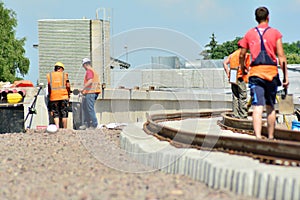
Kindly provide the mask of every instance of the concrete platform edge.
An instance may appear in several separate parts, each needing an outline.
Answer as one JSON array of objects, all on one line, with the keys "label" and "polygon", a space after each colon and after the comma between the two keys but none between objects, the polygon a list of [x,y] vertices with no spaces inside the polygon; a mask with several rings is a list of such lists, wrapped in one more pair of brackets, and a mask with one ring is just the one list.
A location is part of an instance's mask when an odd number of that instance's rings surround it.
[{"label": "concrete platform edge", "polygon": [[186,175],[195,180],[200,181],[212,188],[228,190],[240,195],[257,198],[266,199],[300,199],[300,167],[294,167],[268,165],[260,163],[256,160],[244,156],[230,155],[226,153],[206,151],[192,149],[176,148],[164,141],[160,141],[156,138],[145,133],[142,128],[142,123],[127,124],[129,125],[121,131],[120,140],[121,148],[137,160],[146,165],[163,171],[167,173],[180,174]]}]

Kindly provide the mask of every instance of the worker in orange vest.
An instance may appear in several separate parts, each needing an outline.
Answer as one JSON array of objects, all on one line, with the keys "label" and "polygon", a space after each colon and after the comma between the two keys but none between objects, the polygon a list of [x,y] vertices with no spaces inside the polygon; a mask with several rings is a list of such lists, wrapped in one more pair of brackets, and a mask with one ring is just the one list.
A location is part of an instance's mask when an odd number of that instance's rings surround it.
[{"label": "worker in orange vest", "polygon": [[50,73],[47,74],[48,88],[49,102],[48,104],[51,117],[53,117],[54,122],[58,129],[60,126],[60,118],[62,122],[62,128],[67,128],[68,110],[69,101],[70,93],[70,83],[68,78],[68,74],[64,72],[64,64],[60,62],[57,62],[54,67],[54,71]]},{"label": "worker in orange vest", "polygon": [[[243,119],[247,119],[248,114],[247,101],[247,88],[248,78],[247,74],[243,76],[240,66],[239,61],[239,57],[241,49],[239,45],[241,39],[238,43],[238,49],[236,50],[226,58],[223,62],[223,66],[226,74],[229,80],[230,80],[232,93],[232,101],[233,117]],[[245,60],[245,65],[248,69],[249,68],[250,62],[250,54],[248,53]],[[235,70],[235,73],[231,73],[231,72]],[[228,67],[229,64],[229,69]],[[230,77],[233,76],[235,77]]]}]

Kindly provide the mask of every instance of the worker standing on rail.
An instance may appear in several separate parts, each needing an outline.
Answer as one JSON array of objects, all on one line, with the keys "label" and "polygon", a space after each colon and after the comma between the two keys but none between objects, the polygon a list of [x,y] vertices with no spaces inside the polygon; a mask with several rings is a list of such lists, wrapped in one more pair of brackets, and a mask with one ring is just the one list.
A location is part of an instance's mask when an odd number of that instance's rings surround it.
[{"label": "worker standing on rail", "polygon": [[253,125],[255,134],[257,138],[261,138],[262,120],[263,107],[266,106],[268,133],[269,139],[273,139],[276,119],[276,116],[274,106],[276,97],[277,89],[281,84],[279,77],[277,60],[276,55],[278,56],[279,65],[283,71],[284,76],[283,81],[283,87],[287,88],[289,84],[286,65],[286,59],[283,48],[282,41],[282,34],[277,29],[269,27],[269,10],[265,7],[260,7],[255,10],[255,18],[258,23],[258,26],[250,29],[245,35],[240,44],[242,47],[240,55],[240,64],[245,75],[248,72],[244,64],[246,52],[249,48],[252,59],[249,72],[249,87],[252,100],[253,114]]},{"label": "worker standing on rail", "polygon": [[70,83],[68,79],[68,74],[64,72],[64,64],[60,62],[57,62],[54,67],[54,71],[50,73],[47,74],[48,87],[49,103],[48,103],[50,114],[51,116],[49,118],[53,117],[54,122],[58,129],[60,122],[60,117],[61,119],[63,128],[67,128],[68,111],[68,107],[70,94]]},{"label": "worker standing on rail", "polygon": [[[232,96],[232,103],[233,117],[241,119],[247,119],[248,114],[247,103],[247,91],[248,75],[246,74],[243,75],[241,68],[240,69],[239,58],[241,49],[240,46],[240,40],[238,43],[238,49],[236,50],[227,57],[223,62],[223,66],[226,74],[231,84]],[[250,64],[250,55],[248,52],[246,55],[245,64],[245,68],[246,66],[247,70]],[[230,72],[234,71],[236,73],[235,74]],[[231,77],[231,75],[233,76],[235,77]],[[229,69],[228,67],[229,64]],[[235,81],[230,81],[233,80]]]}]

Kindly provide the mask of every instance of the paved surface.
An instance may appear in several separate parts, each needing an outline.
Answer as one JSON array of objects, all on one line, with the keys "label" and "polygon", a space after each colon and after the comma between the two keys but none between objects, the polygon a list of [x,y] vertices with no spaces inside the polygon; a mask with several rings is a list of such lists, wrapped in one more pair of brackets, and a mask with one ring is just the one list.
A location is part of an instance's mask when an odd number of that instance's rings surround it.
[{"label": "paved surface", "polygon": [[[169,173],[184,174],[189,176],[206,184],[210,187],[216,189],[225,189],[240,195],[251,197],[266,199],[300,199],[300,167],[294,167],[269,165],[261,163],[249,157],[243,156],[231,155],[226,153],[205,151],[193,149],[178,149],[172,146],[167,142],[160,141],[154,137],[146,134],[142,129],[142,123],[129,124],[121,133],[121,147],[129,154],[143,163],[152,167],[157,168]],[[231,132],[222,130],[215,123],[217,119],[211,120],[206,119],[202,120],[188,119],[189,120],[167,122],[166,126],[170,126],[178,129],[191,130],[217,134],[226,134],[235,135]],[[244,135],[241,137],[250,137],[252,136]]]}]

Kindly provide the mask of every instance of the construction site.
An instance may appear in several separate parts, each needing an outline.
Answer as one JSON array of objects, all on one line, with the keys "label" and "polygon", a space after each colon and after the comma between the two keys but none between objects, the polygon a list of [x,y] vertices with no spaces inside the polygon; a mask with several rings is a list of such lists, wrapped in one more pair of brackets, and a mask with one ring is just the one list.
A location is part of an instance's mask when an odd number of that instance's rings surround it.
[{"label": "construction site", "polygon": [[[253,133],[251,114],[245,121],[236,121],[225,114],[232,111],[232,97],[231,88],[223,68],[221,60],[197,60],[182,62],[179,57],[154,56],[151,61],[151,68],[134,68],[129,62],[111,56],[111,29],[109,17],[102,19],[43,19],[38,21],[39,76],[37,85],[27,86],[10,83],[1,83],[1,108],[0,106],[2,142],[7,134],[19,134],[19,140],[28,140],[29,135],[40,134],[44,137],[55,137],[46,132],[49,120],[46,96],[47,84],[46,74],[53,70],[54,64],[59,61],[65,64],[73,91],[82,87],[85,72],[81,65],[82,58],[90,58],[94,68],[100,76],[101,84],[101,93],[95,103],[96,116],[99,123],[98,129],[90,132],[77,130],[81,123],[81,94],[71,94],[68,122],[68,129],[79,136],[80,143],[99,161],[108,167],[127,172],[140,172],[161,171],[171,174],[180,174],[200,182],[213,189],[232,192],[235,196],[229,195],[223,198],[252,199],[300,199],[300,158],[298,154],[300,147],[299,130],[292,126],[293,121],[298,121],[296,113],[300,107],[299,79],[300,65],[288,65],[290,87],[288,93],[291,97],[290,113],[281,113],[277,103],[277,123],[282,126],[275,131],[276,141],[269,141],[266,137],[258,142]],[[113,146],[147,168],[136,168],[123,163],[121,167],[111,163],[99,150],[107,148],[112,153],[120,154],[111,150]],[[104,127],[118,131],[118,145],[96,144],[107,140],[101,136]],[[18,102],[8,102],[7,95],[10,93],[20,93],[22,97]],[[81,199],[91,199],[95,196],[83,192],[79,194]],[[146,195],[136,194],[136,199],[158,199]],[[182,193],[176,191],[170,195],[170,199],[178,199]],[[56,137],[67,137],[58,135],[66,132],[60,128]],[[122,194],[115,194],[116,199],[121,199]],[[33,189],[27,191],[35,191],[37,196],[42,195]],[[68,183],[64,183],[66,187],[72,188]],[[2,162],[10,163],[8,158]],[[52,188],[55,194],[57,188]],[[35,197],[32,192],[29,197]],[[114,197],[107,194],[107,198]],[[46,146],[50,144],[44,141]],[[223,199],[221,195],[216,197]]]}]

